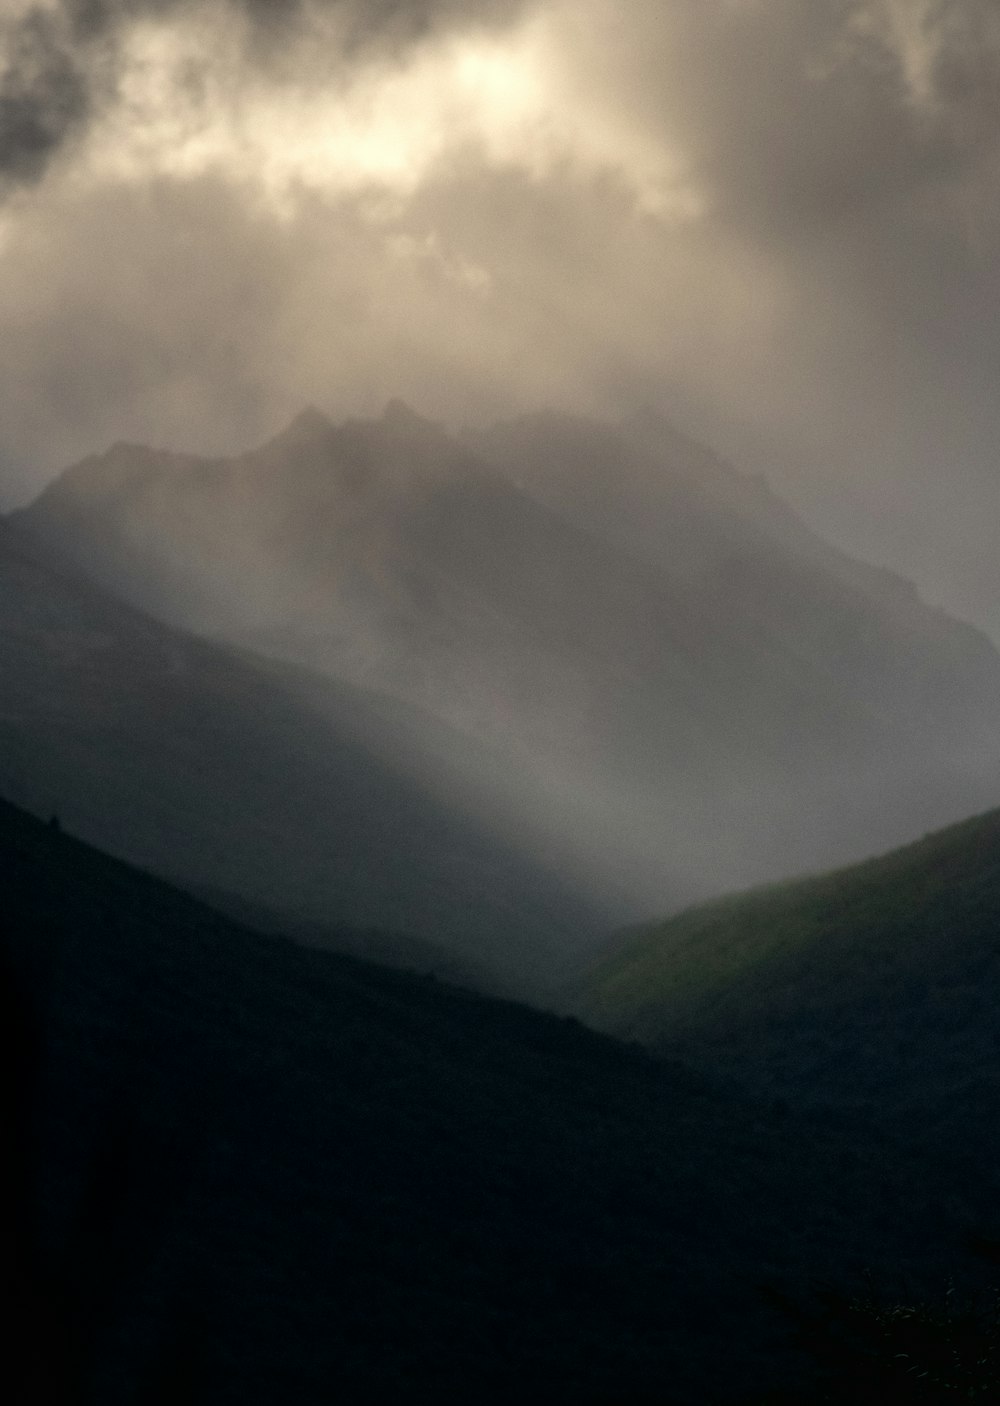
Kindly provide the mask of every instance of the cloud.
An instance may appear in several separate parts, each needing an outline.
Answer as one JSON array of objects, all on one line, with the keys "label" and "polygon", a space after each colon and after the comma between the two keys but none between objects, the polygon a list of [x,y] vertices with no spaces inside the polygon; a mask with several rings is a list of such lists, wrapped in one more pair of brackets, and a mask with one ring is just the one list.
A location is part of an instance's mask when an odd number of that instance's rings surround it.
[{"label": "cloud", "polygon": [[925,181],[953,176],[964,169],[978,147],[997,142],[997,107],[990,102],[1000,58],[1000,42],[994,10],[976,0],[956,0],[946,5],[838,0],[713,0],[674,0],[670,5],[639,4],[616,44],[610,7],[596,7],[605,17],[588,60],[593,81],[610,91],[609,101],[626,99],[634,117],[679,145],[722,216],[764,236],[795,238],[885,204]]},{"label": "cloud", "polygon": [[[238,66],[244,82],[256,74],[274,81],[291,70],[313,67],[315,79],[345,65],[398,55],[438,30],[457,23],[482,28],[507,19],[518,10],[517,0],[489,0],[472,8],[452,0],[204,0],[36,0],[10,0],[6,19],[0,19],[0,175],[8,187],[38,180],[59,150],[109,106],[113,107],[134,74],[136,35],[159,27],[161,37],[171,32],[185,51],[190,73],[171,75],[190,87],[217,65],[221,49],[208,49],[195,64],[192,41],[222,40],[221,53]],[[161,85],[158,97],[175,102],[179,94],[167,94]],[[310,54],[323,56],[320,63],[310,62]]]},{"label": "cloud", "polygon": [[36,8],[9,25],[2,51],[4,66],[0,95],[0,178],[6,184],[39,180],[52,154],[85,119],[89,109],[88,84],[66,50],[57,16]]},{"label": "cloud", "polygon": [[10,0],[1,27],[0,176],[8,196],[0,225],[0,374],[0,458],[9,503],[66,461],[121,435],[214,450],[249,443],[310,399],[335,412],[371,411],[400,393],[435,415],[459,421],[546,402],[612,414],[650,399],[775,483],[840,541],[915,574],[935,597],[1000,624],[1000,575],[995,571],[1000,315],[1000,13],[993,0],[633,0],[499,0],[496,4],[198,0]]}]

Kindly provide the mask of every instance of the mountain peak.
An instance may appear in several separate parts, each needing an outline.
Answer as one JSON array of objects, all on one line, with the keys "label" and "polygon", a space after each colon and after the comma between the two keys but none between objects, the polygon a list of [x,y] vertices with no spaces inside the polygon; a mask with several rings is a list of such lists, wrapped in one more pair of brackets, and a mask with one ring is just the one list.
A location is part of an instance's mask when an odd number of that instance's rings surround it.
[{"label": "mountain peak", "polygon": [[286,429],[285,434],[299,439],[312,438],[325,435],[334,428],[333,422],[315,406],[310,404],[297,414]]},{"label": "mountain peak", "polygon": [[387,403],[382,416],[382,425],[395,431],[410,432],[418,431],[424,433],[428,432],[441,433],[443,429],[442,425],[421,415],[406,402],[400,398],[392,398]]},{"label": "mountain peak", "polygon": [[332,420],[313,405],[307,405],[281,430],[255,452],[294,452],[322,445],[337,430]]}]

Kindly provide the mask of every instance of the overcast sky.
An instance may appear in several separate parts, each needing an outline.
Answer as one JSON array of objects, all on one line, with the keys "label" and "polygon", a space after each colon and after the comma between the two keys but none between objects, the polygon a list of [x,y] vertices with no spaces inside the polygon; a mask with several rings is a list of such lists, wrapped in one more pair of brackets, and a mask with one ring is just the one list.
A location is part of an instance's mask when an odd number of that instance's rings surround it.
[{"label": "overcast sky", "polygon": [[2,0],[0,57],[0,507],[24,501],[59,467],[120,437],[214,452],[254,444],[310,401],[334,415],[375,412],[393,395],[456,425],[548,403],[610,415],[653,404],[771,483],[835,540],[912,576],[928,598],[1000,630],[1000,11],[996,0],[494,0]]}]

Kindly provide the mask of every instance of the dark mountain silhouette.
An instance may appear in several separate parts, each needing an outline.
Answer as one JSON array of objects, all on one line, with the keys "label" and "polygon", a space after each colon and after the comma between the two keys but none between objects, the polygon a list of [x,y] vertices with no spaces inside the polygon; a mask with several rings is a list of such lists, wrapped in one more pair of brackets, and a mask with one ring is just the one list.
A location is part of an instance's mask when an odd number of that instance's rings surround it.
[{"label": "dark mountain silhouette", "polygon": [[803,1373],[758,1286],[794,1293],[815,1274],[848,1283],[856,1264],[891,1262],[918,1284],[955,1262],[958,1229],[933,1170],[903,1161],[888,1140],[842,1121],[791,1118],[567,1021],[286,941],[264,940],[173,889],[0,802],[0,867],[4,875],[1,979],[10,1236],[3,1263],[15,1325],[0,1367],[8,1401],[98,1406],[353,1401],[719,1403]]},{"label": "dark mountain silhouette", "polygon": [[[535,845],[592,883],[626,893],[632,915],[803,867],[849,860],[995,802],[999,789],[1000,660],[982,635],[922,605],[904,582],[846,558],[818,540],[771,494],[650,416],[617,429],[551,415],[527,418],[463,444],[398,402],[379,420],[334,424],[310,410],[263,448],[235,459],[203,460],[123,444],[70,470],[17,519],[24,530],[130,601],[175,624],[239,642],[413,704],[471,743],[454,767],[506,822],[528,827]],[[503,765],[481,768],[473,740],[504,756]]]},{"label": "dark mountain silhouette", "polygon": [[[64,828],[122,856],[206,893],[266,926],[279,926],[314,941],[338,943],[337,924],[381,929],[378,953],[422,968],[518,982],[525,990],[586,941],[605,916],[567,888],[539,857],[527,855],[504,826],[429,757],[429,724],[412,720],[412,709],[202,640],[157,623],[67,571],[55,569],[34,544],[0,522],[0,788],[44,816],[57,813]],[[439,726],[436,744],[443,757],[470,750]],[[420,755],[410,741],[419,732]]]},{"label": "dark mountain silhouette", "polygon": [[996,1014],[1000,997],[1000,811],[946,829],[895,852],[844,870],[719,900],[623,937],[590,975],[577,1005],[590,1021],[666,1051],[681,1052],[697,1066],[798,1104],[867,1110],[906,1141],[952,1165],[953,1194],[960,1199],[976,1184],[992,1183],[1000,1154],[1000,1039]]}]

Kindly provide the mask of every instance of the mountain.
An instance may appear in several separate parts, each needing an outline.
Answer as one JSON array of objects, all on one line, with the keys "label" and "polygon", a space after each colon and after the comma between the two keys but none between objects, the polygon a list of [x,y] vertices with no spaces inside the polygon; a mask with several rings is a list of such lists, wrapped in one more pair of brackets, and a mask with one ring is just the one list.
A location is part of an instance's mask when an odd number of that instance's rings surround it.
[{"label": "mountain", "polygon": [[683,1056],[702,1069],[796,1104],[869,1110],[883,1125],[953,1165],[955,1194],[961,1196],[973,1181],[994,1180],[1000,1152],[1000,1046],[996,1016],[1000,995],[1000,811],[992,811],[877,859],[843,870],[720,900],[621,937],[584,982],[576,1007],[594,1024]]},{"label": "mountain", "polygon": [[286,941],[265,940],[166,885],[0,803],[4,914],[0,960],[10,1239],[4,1258],[12,1331],[0,1371],[8,1399],[125,1406],[421,1401],[721,1402],[798,1378],[805,1369],[758,1289],[762,1282],[794,1295],[813,1277],[848,1283],[857,1264],[892,1265],[920,1285],[961,1260],[956,1223],[933,1176],[894,1155],[888,1142],[837,1120],[796,1119],[559,1018]]},{"label": "mountain", "polygon": [[[0,521],[0,791],[46,816],[56,812],[66,830],[206,894],[264,926],[293,930],[313,941],[338,943],[337,926],[380,929],[379,953],[392,955],[386,934],[395,933],[395,958],[422,968],[511,980],[525,991],[587,942],[606,917],[513,836],[465,785],[430,755],[431,727],[400,704],[171,629],[114,599],[69,570],[56,568],[37,546]],[[438,726],[435,744],[442,756],[461,757],[471,745]]]},{"label": "mountain", "polygon": [[[70,469],[16,520],[24,532],[131,602],[171,623],[313,668],[416,708],[469,750],[455,769],[495,813],[622,913],[635,916],[806,867],[845,862],[995,802],[1000,791],[1000,660],[983,635],[924,606],[905,582],[846,558],[819,540],[772,494],[651,416],[615,428],[555,415],[527,417],[461,442],[396,401],[380,420],[334,423],[311,410],[262,448],[234,459],[201,459],[121,444]],[[500,764],[480,765],[481,747]]]},{"label": "mountain", "polygon": [[969,757],[996,747],[998,658],[987,638],[977,630],[923,604],[909,581],[846,556],[812,532],[761,478],[748,478],[650,412],[615,427],[546,412],[499,424],[476,438],[477,448],[535,499],[590,533],[605,535],[630,556],[682,580],[753,636],[765,660],[791,655],[810,673],[813,687],[824,687],[829,712],[862,713],[933,747],[947,730],[967,740]]}]

